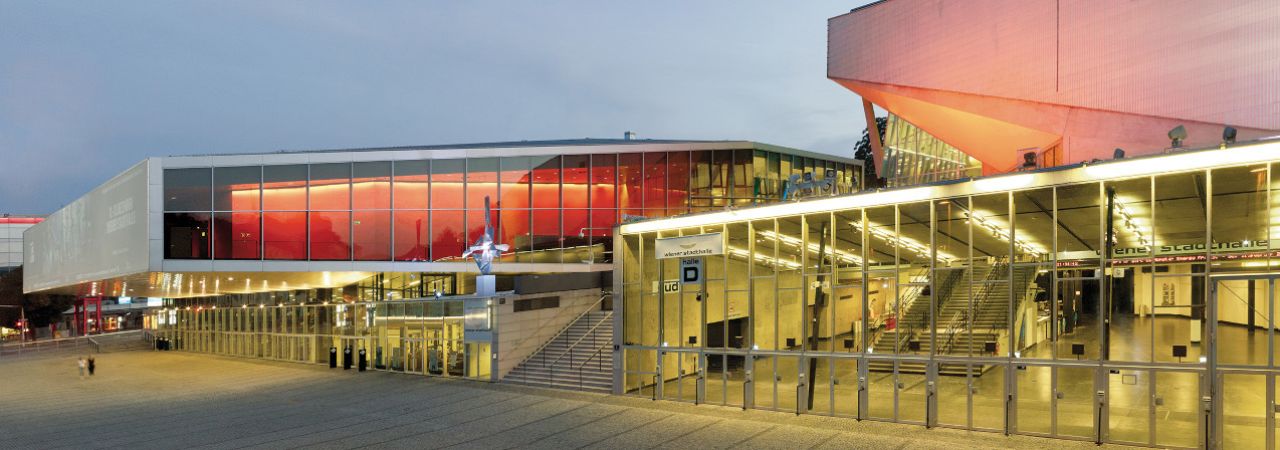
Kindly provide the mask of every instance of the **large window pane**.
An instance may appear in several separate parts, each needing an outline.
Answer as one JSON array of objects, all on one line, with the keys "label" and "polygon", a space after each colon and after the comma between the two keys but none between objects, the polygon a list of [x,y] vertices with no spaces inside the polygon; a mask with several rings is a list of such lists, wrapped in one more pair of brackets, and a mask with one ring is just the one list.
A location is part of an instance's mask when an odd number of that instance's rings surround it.
[{"label": "large window pane", "polygon": [[[1214,244],[1211,250],[1213,258],[1213,272],[1218,273],[1229,271],[1259,271],[1268,267],[1268,258],[1266,254],[1270,214],[1268,192],[1268,164],[1255,165],[1218,169],[1212,171],[1212,215],[1211,219]],[[1157,182],[1161,187],[1175,180]]]},{"label": "large window pane", "polygon": [[[1141,315],[1142,311],[1135,302],[1134,291],[1135,269],[1151,266],[1153,242],[1159,243],[1153,232],[1154,217],[1151,198],[1152,188],[1151,178],[1144,178],[1107,183],[1107,193],[1111,214],[1107,219],[1112,233],[1112,269],[1108,284],[1109,308],[1106,315],[1111,319],[1104,323],[1108,334],[1104,349],[1106,359],[1129,361],[1152,361],[1153,323]],[[1169,199],[1184,206],[1189,205],[1177,199]],[[1176,216],[1161,220],[1180,220]]]},{"label": "large window pane", "polygon": [[689,159],[690,152],[669,152],[667,158],[667,165],[666,211],[668,215],[677,215],[689,212],[689,190],[690,174]]},{"label": "large window pane", "polygon": [[713,152],[713,161],[711,165],[711,183],[712,189],[711,193],[712,201],[712,206],[723,206],[729,203],[733,194],[732,189],[732,177],[733,151],[729,150],[717,150]]},{"label": "large window pane", "polygon": [[[734,204],[751,204],[753,200],[753,188],[752,184],[753,178],[752,164],[753,156],[752,150],[736,150],[734,153],[734,160],[732,174],[732,178],[733,186],[732,195],[734,199]],[[815,178],[819,175],[815,173]]]},{"label": "large window pane", "polygon": [[165,237],[165,259],[210,259],[210,241],[209,237],[210,227],[210,213],[168,213],[164,215]]},{"label": "large window pane", "polygon": [[532,246],[533,250],[547,250],[560,248],[561,214],[561,210],[533,210],[534,215],[532,225]]},{"label": "large window pane", "polygon": [[353,213],[352,229],[353,239],[354,260],[383,261],[391,260],[391,212],[384,210],[379,211],[357,211]]},{"label": "large window pane", "polygon": [[642,168],[641,154],[634,153],[632,154],[622,154],[618,155],[619,166],[618,171],[618,186],[619,193],[618,200],[621,213],[625,215],[643,215]]},{"label": "large window pane", "polygon": [[500,192],[501,200],[492,207],[505,209],[512,208],[529,208],[530,202],[530,157],[507,157],[500,160]]},{"label": "large window pane", "polygon": [[460,210],[432,210],[431,215],[432,234],[431,243],[432,259],[437,261],[446,259],[459,257],[465,249],[464,237],[464,212]]},{"label": "large window pane", "polygon": [[563,159],[562,203],[564,208],[589,208],[589,192],[588,188],[590,155],[565,155]]},{"label": "large window pane", "polygon": [[431,209],[454,208],[460,209],[464,207],[464,186],[463,179],[465,171],[465,160],[459,159],[433,160],[431,164]]},{"label": "large window pane", "polygon": [[263,223],[264,255],[265,259],[294,260],[305,260],[307,256],[306,239],[307,235],[306,212],[263,212]]},{"label": "large window pane", "polygon": [[[485,211],[482,207],[478,209],[469,209],[466,211],[467,221],[466,225],[467,229],[466,242],[471,243],[475,242],[483,236],[486,227],[485,218]],[[492,210],[489,219],[489,225],[495,234],[497,232],[497,223],[500,217],[500,210]]]},{"label": "large window pane", "polygon": [[498,201],[498,158],[474,158],[467,161],[467,208],[473,210],[483,210],[486,196],[492,204]]},{"label": "large window pane", "polygon": [[667,169],[666,154],[662,152],[643,153],[643,205],[646,210],[645,215],[649,217],[665,217],[666,197],[666,177]]},{"label": "large window pane", "polygon": [[217,212],[215,216],[214,230],[215,234],[214,247],[214,259],[259,259],[260,235],[259,212]]},{"label": "large window pane", "polygon": [[310,260],[350,260],[350,212],[323,212],[311,211],[310,216]]},{"label": "large window pane", "polygon": [[309,198],[309,210],[351,210],[350,195],[351,165],[346,163],[310,165]]},{"label": "large window pane", "polygon": [[584,209],[564,209],[563,212],[562,236],[564,236],[566,248],[575,247],[586,246],[588,241],[588,235],[589,219],[588,210]]},{"label": "large window pane", "polygon": [[302,211],[307,209],[306,186],[308,170],[306,165],[287,165],[285,166],[263,166],[263,190],[262,201],[264,210],[283,210]]},{"label": "large window pane", "polygon": [[560,208],[560,182],[561,178],[560,167],[560,157],[533,157],[532,202],[534,208]]},{"label": "large window pane", "polygon": [[591,208],[614,208],[616,204],[616,191],[617,159],[616,155],[593,155],[591,162]]},{"label": "large window pane", "polygon": [[512,253],[518,253],[517,257],[526,258],[530,249],[530,209],[502,209],[500,213],[499,242],[509,245]]},{"label": "large window pane", "polygon": [[418,161],[395,161],[394,166],[394,209],[423,209],[428,207],[430,161],[426,160]]},{"label": "large window pane", "polygon": [[214,169],[214,208],[219,211],[251,211],[260,209],[261,166],[252,166],[248,167],[220,167]]},{"label": "large window pane", "polygon": [[212,197],[211,186],[211,170],[207,168],[197,168],[195,169],[168,169],[164,171],[164,207],[166,211],[211,211],[211,201]]},{"label": "large window pane", "polygon": [[395,210],[394,215],[395,221],[394,228],[395,259],[399,261],[429,261],[429,223],[428,212],[424,210]]},{"label": "large window pane", "polygon": [[359,162],[353,164],[353,182],[352,187],[353,193],[352,208],[357,209],[386,209],[390,207],[391,201],[391,162]]}]

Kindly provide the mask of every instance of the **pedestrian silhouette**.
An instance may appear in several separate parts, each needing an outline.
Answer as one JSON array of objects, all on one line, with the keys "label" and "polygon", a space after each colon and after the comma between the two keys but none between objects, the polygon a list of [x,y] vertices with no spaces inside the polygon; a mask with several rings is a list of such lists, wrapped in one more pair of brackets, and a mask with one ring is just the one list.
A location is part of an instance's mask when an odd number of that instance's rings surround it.
[{"label": "pedestrian silhouette", "polygon": [[94,357],[90,356],[87,361],[88,373],[91,378],[94,374],[95,370],[95,361]]},{"label": "pedestrian silhouette", "polygon": [[80,379],[84,379],[86,366],[86,361],[84,357],[78,359],[77,363],[79,374]]}]

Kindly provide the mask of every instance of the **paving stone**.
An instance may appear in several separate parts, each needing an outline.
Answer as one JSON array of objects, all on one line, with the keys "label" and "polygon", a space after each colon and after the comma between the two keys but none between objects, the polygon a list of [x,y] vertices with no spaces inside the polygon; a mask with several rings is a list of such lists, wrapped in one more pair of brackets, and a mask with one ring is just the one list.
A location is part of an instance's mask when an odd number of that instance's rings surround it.
[{"label": "paving stone", "polygon": [[335,371],[323,366],[230,358],[181,352],[134,351],[97,355],[98,374],[82,381],[77,374],[74,355],[0,360],[0,448],[65,448],[194,449],[295,448],[336,449],[364,448],[541,449],[616,448],[841,448],[935,448],[951,450],[986,448],[1094,448],[1091,443],[905,425],[663,401],[378,372]]}]

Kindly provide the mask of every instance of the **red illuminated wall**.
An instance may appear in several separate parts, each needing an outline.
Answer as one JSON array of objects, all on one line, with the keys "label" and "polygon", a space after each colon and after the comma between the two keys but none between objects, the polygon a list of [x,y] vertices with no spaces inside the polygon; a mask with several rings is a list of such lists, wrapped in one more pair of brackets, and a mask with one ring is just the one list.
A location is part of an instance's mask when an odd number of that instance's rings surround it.
[{"label": "red illuminated wall", "polygon": [[1180,124],[1189,128],[1188,147],[1218,144],[1224,123],[1240,129],[1240,140],[1273,135],[1280,127],[1280,4],[1272,0],[1136,0],[1119,2],[967,0],[961,3],[937,0],[887,0],[829,20],[828,77],[982,161],[992,171],[1008,171],[1017,163],[1017,148],[1063,146],[1065,163],[1110,157],[1113,149],[1122,146],[1131,155],[1159,151],[1169,146],[1166,131]]}]

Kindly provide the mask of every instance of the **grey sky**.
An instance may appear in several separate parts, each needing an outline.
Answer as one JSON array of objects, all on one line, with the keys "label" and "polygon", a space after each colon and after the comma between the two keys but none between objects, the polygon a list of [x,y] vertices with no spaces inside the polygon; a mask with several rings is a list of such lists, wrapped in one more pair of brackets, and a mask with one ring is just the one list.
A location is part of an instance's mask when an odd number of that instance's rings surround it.
[{"label": "grey sky", "polygon": [[631,129],[644,138],[744,139],[849,156],[863,128],[858,97],[825,78],[826,19],[867,1],[695,1],[591,2],[586,1],[400,2],[55,2],[0,0],[0,212],[50,213],[146,156],[590,137],[614,138]]}]

